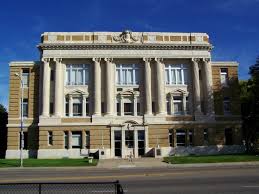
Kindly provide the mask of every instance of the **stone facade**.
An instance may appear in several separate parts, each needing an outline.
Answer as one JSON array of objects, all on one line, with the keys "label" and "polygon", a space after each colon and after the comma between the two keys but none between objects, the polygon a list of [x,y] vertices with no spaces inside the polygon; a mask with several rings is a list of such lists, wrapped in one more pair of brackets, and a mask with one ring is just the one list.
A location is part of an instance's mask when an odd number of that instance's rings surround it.
[{"label": "stone facade", "polygon": [[234,62],[211,62],[211,52],[212,46],[206,33],[183,33],[137,32],[125,31],[121,32],[92,32],[64,33],[48,32],[42,34],[41,41],[39,45],[41,60],[37,62],[22,61],[10,63],[10,86],[7,158],[19,158],[19,144],[21,92],[20,81],[14,74],[19,73],[28,84],[24,89],[24,99],[23,105],[27,111],[24,119],[25,143],[24,156],[43,158],[83,157],[87,154],[99,154],[100,158],[123,158],[131,155],[135,157],[152,156],[165,156],[173,154],[195,154],[235,153],[243,151],[242,142],[238,80],[238,64]]}]

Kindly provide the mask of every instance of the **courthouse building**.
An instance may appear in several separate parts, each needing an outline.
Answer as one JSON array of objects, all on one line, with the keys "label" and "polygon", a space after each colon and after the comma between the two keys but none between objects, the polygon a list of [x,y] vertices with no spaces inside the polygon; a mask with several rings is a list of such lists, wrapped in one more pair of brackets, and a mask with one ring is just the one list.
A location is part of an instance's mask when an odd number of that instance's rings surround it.
[{"label": "courthouse building", "polygon": [[[238,63],[230,61],[211,61],[211,51],[213,47],[206,33],[175,33],[153,32],[137,32],[126,31],[122,32],[46,32],[41,35],[41,41],[38,46],[40,53],[40,61],[15,61],[10,63],[10,87],[8,131],[8,146],[5,158],[18,158],[20,146],[20,112],[23,105],[24,125],[24,157],[53,158],[72,158],[83,157],[88,153],[99,154],[100,158],[124,158],[130,155],[137,157],[151,156],[155,157],[177,154],[203,154],[232,153],[243,152],[242,141],[238,81]],[[22,90],[20,82],[20,77],[23,82],[23,103],[21,99]]]}]

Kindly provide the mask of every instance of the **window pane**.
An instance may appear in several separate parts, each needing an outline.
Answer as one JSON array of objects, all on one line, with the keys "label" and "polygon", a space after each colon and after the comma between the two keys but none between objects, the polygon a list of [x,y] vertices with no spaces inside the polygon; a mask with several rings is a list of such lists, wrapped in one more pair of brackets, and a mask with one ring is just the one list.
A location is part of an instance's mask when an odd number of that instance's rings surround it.
[{"label": "window pane", "polygon": [[116,83],[119,84],[120,82],[120,70],[118,69],[116,69]]},{"label": "window pane", "polygon": [[169,75],[169,69],[166,69],[165,72],[165,78],[166,84],[170,84]]},{"label": "window pane", "polygon": [[66,71],[66,85],[70,85],[70,70],[68,68]]},{"label": "window pane", "polygon": [[125,86],[127,83],[127,71],[126,70],[122,70],[122,77],[123,75],[122,80],[122,82]]},{"label": "window pane", "polygon": [[187,84],[188,82],[188,74],[187,69],[183,69],[184,77],[184,84]]},{"label": "window pane", "polygon": [[29,81],[29,73],[23,73],[22,75],[22,79],[24,87],[28,87]]},{"label": "window pane", "polygon": [[77,83],[78,85],[82,85],[83,83],[83,69],[79,69],[81,70],[78,70],[77,75]]},{"label": "window pane", "polygon": [[135,83],[138,84],[139,84],[139,70],[137,69],[135,69]]},{"label": "window pane", "polygon": [[76,85],[76,70],[72,70],[71,81],[71,85]]},{"label": "window pane", "polygon": [[171,70],[171,77],[172,81],[171,79],[172,83],[172,84],[176,84],[176,70]]},{"label": "window pane", "polygon": [[176,70],[177,76],[177,84],[182,84],[182,77],[181,70],[179,69]]},{"label": "window pane", "polygon": [[87,69],[89,68],[85,69],[85,84],[87,85],[89,82],[89,69]]},{"label": "window pane", "polygon": [[131,69],[130,68],[127,72],[127,84],[133,84],[133,70]]}]

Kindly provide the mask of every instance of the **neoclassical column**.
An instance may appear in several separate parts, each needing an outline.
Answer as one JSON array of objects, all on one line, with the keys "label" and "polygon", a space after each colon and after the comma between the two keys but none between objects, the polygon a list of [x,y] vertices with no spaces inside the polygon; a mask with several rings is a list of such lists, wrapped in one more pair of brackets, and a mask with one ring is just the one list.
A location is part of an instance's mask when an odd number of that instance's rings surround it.
[{"label": "neoclassical column", "polygon": [[42,102],[43,100],[42,107],[42,116],[47,117],[49,116],[50,97],[50,68],[49,64],[50,60],[49,58],[44,58],[43,61],[43,95]]},{"label": "neoclassical column", "polygon": [[69,117],[72,117],[73,115],[73,98],[71,94],[69,94]]},{"label": "neoclassical column", "polygon": [[204,60],[203,58],[203,65],[205,76],[204,83],[206,87],[206,100],[207,98],[206,106],[207,104],[206,109],[207,115],[214,115],[214,104],[212,88],[212,73],[210,60],[209,58],[205,58]]},{"label": "neoclassical column", "polygon": [[62,59],[60,58],[56,58],[54,59],[56,63],[55,66],[55,92],[54,115],[57,117],[61,117],[63,112],[63,89],[64,87],[63,82],[64,84],[63,77],[63,68]]},{"label": "neoclassical column", "polygon": [[82,96],[82,116],[85,117],[86,117],[86,100],[87,96],[85,94],[83,95]]},{"label": "neoclassical column", "polygon": [[101,65],[100,67],[101,58],[94,58],[92,59],[94,62],[94,115],[96,115],[100,116],[101,114]]},{"label": "neoclassical column", "polygon": [[145,77],[144,75],[145,79],[145,105],[146,109],[145,110],[145,114],[150,115],[152,114],[152,101],[151,84],[151,69],[150,64],[151,58],[143,58],[143,60],[145,63]]},{"label": "neoclassical column", "polygon": [[115,78],[114,80],[115,75],[115,71],[114,64],[112,62],[113,59],[111,58],[105,58],[106,64],[106,107],[106,115],[112,115],[114,114],[114,110],[115,104],[114,106],[115,100],[115,93],[114,89],[115,85]]},{"label": "neoclassical column", "polygon": [[196,115],[200,115],[201,113],[201,108],[200,91],[199,74],[199,68],[198,63],[199,59],[194,58],[192,59],[193,65],[193,88],[194,104],[194,111]]},{"label": "neoclassical column", "polygon": [[133,109],[134,113],[134,116],[137,116],[137,97],[138,96],[134,95],[133,103],[134,105]]},{"label": "neoclassical column", "polygon": [[156,76],[157,96],[157,113],[160,114],[166,114],[165,107],[166,102],[165,95],[165,84],[164,75],[165,73],[164,64],[162,63],[163,59],[161,58],[155,58],[156,64],[157,76]]}]

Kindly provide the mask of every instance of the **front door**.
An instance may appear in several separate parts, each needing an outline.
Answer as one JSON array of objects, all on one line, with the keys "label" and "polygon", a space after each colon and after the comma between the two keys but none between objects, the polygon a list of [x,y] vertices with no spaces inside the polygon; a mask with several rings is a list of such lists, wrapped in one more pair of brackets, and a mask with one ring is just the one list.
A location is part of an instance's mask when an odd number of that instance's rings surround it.
[{"label": "front door", "polygon": [[114,142],[115,148],[114,146],[115,152],[115,157],[119,157],[123,156],[120,154],[122,154],[121,150],[122,146],[122,135],[121,131],[114,131]]},{"label": "front door", "polygon": [[129,157],[129,156],[133,157],[135,152],[134,151],[134,130],[126,130],[125,133],[125,155]]}]

